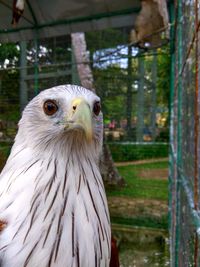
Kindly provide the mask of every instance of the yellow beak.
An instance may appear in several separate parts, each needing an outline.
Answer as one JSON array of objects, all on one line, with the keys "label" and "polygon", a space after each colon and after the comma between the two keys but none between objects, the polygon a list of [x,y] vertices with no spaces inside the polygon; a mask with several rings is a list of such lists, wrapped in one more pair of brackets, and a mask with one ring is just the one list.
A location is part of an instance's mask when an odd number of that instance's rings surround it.
[{"label": "yellow beak", "polygon": [[77,98],[73,100],[72,104],[72,108],[71,123],[68,125],[69,129],[81,129],[84,131],[87,141],[91,141],[93,136],[92,120],[92,116],[90,108],[88,104],[84,99],[80,98]]}]

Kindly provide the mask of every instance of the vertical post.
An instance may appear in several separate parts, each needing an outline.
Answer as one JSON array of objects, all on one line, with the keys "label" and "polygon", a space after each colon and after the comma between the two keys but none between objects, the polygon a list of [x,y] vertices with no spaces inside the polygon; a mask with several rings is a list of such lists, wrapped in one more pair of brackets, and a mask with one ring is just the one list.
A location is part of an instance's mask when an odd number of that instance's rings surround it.
[{"label": "vertical post", "polygon": [[28,101],[28,95],[27,84],[25,79],[27,75],[27,63],[26,52],[27,46],[26,41],[21,41],[20,44],[20,111],[22,112]]},{"label": "vertical post", "polygon": [[180,187],[181,183],[180,178],[181,180],[180,170],[182,166],[182,22],[183,18],[182,13],[182,0],[178,0],[178,53],[178,74],[177,95],[177,127],[177,159],[176,180],[176,222],[175,253],[175,267],[178,267],[179,265],[180,256],[179,252],[180,242],[180,192]]},{"label": "vertical post", "polygon": [[152,79],[153,83],[152,92],[152,102],[151,107],[152,105],[151,120],[151,133],[152,141],[155,141],[156,133],[156,107],[157,109],[156,101],[156,97],[157,79],[157,57],[156,50],[153,56],[152,69]]},{"label": "vertical post", "polygon": [[[57,39],[55,36],[53,39],[53,63],[56,64],[57,60],[57,49],[56,51],[57,43]],[[56,86],[57,84],[57,78],[56,74],[53,78],[53,84],[54,82],[53,86]]]},{"label": "vertical post", "polygon": [[71,63],[72,65],[71,70],[72,76],[71,74],[72,80],[72,84],[79,85],[81,85],[80,80],[78,73],[76,60],[74,52],[74,49],[72,45],[71,47]]},{"label": "vertical post", "polygon": [[34,41],[35,53],[34,68],[34,93],[36,96],[39,92],[38,79],[38,35],[36,31]]},{"label": "vertical post", "polygon": [[175,78],[174,80],[175,74],[175,34],[174,36],[175,30],[174,32],[175,11],[174,2],[170,0],[170,21],[171,25],[170,32],[170,103],[169,108],[170,108],[169,112],[170,118],[170,140],[169,161],[169,213],[169,217],[170,239],[170,258],[171,266],[174,266],[175,261],[175,257],[174,253],[175,249],[175,203],[176,199],[175,196],[175,192],[176,164],[174,158],[175,149],[174,148],[175,143],[174,142],[174,108],[174,92]]},{"label": "vertical post", "polygon": [[[194,170],[194,204],[195,210],[197,210],[198,212],[199,206],[199,177],[199,166],[198,168],[199,160],[198,156],[199,142],[199,65],[198,67],[199,61],[199,21],[198,12],[199,4],[199,0],[195,0],[195,35],[196,33],[195,44],[196,48],[195,55],[195,61],[196,59],[195,66],[195,126],[194,133],[195,149],[194,154],[195,152],[194,158],[195,160],[194,165],[195,163]],[[198,267],[198,252],[199,248],[198,243],[198,237],[197,232],[195,236],[194,261],[194,267]]]},{"label": "vertical post", "polygon": [[127,74],[127,111],[126,109],[127,117],[127,134],[128,140],[130,140],[132,135],[131,131],[132,125],[132,47],[130,46],[128,46],[128,57]]},{"label": "vertical post", "polygon": [[0,74],[0,95],[2,92],[2,78]]},{"label": "vertical post", "polygon": [[144,58],[140,56],[138,58],[138,63],[139,79],[139,83],[137,97],[137,121],[136,138],[137,142],[142,142],[143,140],[144,121],[144,77],[145,73],[144,64]]}]

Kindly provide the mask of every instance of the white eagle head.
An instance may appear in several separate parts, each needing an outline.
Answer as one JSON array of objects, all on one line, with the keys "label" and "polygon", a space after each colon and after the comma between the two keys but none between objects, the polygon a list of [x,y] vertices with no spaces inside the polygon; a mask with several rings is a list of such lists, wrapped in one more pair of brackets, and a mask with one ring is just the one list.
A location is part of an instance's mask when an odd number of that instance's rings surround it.
[{"label": "white eagle head", "polygon": [[25,147],[29,146],[35,150],[39,149],[42,151],[53,149],[54,150],[64,150],[66,143],[69,149],[70,144],[79,149],[84,146],[91,148],[94,148],[95,154],[101,150],[103,135],[103,117],[101,111],[100,98],[91,91],[79,86],[71,85],[62,85],[42,91],[39,95],[32,99],[23,112],[22,118],[19,123],[19,130],[16,139],[16,143],[23,143]]}]

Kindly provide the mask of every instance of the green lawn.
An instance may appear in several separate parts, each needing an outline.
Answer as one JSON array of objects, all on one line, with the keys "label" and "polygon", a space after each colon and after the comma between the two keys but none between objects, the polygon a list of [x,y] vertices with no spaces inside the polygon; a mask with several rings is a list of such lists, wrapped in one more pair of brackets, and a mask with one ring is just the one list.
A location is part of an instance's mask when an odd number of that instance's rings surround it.
[{"label": "green lawn", "polygon": [[166,213],[166,216],[161,217],[163,218],[158,218],[147,216],[134,217],[134,218],[119,217],[111,216],[111,222],[117,224],[126,225],[137,226],[154,228],[159,229],[167,229],[168,227],[168,216]]},{"label": "green lawn", "polygon": [[141,170],[156,169],[165,169],[169,166],[167,160],[166,162],[146,163],[147,164],[135,165],[127,165],[129,166],[118,167],[119,171],[121,175],[125,180],[126,184],[127,185],[121,188],[116,187],[114,188],[109,188],[107,191],[107,195],[110,196],[128,196],[134,198],[152,199],[161,200],[166,200],[167,202],[168,196],[168,180],[166,179],[154,179],[153,177],[149,178],[142,178],[138,176],[138,172]]},{"label": "green lawn", "polygon": [[4,154],[6,156],[8,156],[10,152],[10,147],[6,146],[0,146],[0,152]]}]

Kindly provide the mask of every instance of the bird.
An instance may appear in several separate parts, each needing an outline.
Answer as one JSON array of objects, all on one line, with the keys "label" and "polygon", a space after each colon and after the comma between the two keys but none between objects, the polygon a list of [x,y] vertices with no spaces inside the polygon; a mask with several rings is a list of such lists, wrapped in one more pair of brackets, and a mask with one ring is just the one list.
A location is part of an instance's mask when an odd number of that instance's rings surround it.
[{"label": "bird", "polygon": [[103,118],[100,98],[93,92],[80,86],[67,84],[53,87],[42,91],[30,101],[24,110],[18,125],[18,131],[7,162],[0,175],[0,263],[1,267],[86,267],[109,267],[111,255],[111,236],[110,217],[106,197],[105,190],[99,168],[99,158],[102,150],[103,134]]},{"label": "bird", "polygon": [[24,0],[13,0],[12,15],[12,20],[11,24],[15,27],[18,23],[22,15],[23,15],[25,2]]}]

